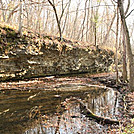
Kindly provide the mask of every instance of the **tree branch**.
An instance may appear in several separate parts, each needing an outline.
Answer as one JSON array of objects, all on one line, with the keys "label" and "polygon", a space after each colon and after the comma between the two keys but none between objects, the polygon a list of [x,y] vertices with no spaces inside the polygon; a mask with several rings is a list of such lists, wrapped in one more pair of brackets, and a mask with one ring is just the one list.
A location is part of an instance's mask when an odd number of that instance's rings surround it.
[{"label": "tree branch", "polygon": [[134,10],[134,9],[132,10],[131,11],[128,15],[125,16],[125,20]]},{"label": "tree branch", "polygon": [[125,16],[127,14],[130,6],[130,0],[128,0],[128,3],[127,8],[125,12]]}]

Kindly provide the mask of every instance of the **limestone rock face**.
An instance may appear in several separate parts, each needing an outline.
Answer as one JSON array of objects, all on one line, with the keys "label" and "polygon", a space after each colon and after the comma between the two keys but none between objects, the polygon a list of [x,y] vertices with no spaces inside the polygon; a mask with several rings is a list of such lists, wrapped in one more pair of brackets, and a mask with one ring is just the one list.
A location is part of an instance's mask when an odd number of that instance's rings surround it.
[{"label": "limestone rock face", "polygon": [[[14,30],[8,29],[9,30],[2,29],[1,32],[1,37],[0,43],[4,45],[0,47],[0,81],[3,81],[11,79],[21,79],[35,77],[51,75],[69,74],[76,73],[92,73],[103,72],[107,70],[109,66],[113,63],[113,59],[114,53],[111,51],[106,50],[102,49],[98,49],[93,46],[91,46],[88,44],[81,43],[63,39],[61,42],[57,37],[42,37],[42,38],[35,36],[31,36],[33,35],[28,36],[18,37],[16,33],[12,31]],[[4,41],[6,37],[6,43],[9,44],[5,46]]]},{"label": "limestone rock face", "polygon": [[12,50],[8,55],[2,56],[0,56],[0,80],[5,80],[13,78],[17,78],[18,79],[34,77],[52,75],[66,74],[77,73],[83,73],[87,72],[92,73],[102,72],[106,71],[113,61],[112,59],[113,53],[109,51],[103,50],[90,50],[92,49],[85,50],[87,49],[76,47],[78,48],[73,47],[73,48],[67,50],[63,53],[57,50],[55,50],[51,48],[45,48],[43,49],[43,45],[40,50],[44,51],[35,52],[31,52],[28,50],[19,49],[19,50],[13,53]]}]

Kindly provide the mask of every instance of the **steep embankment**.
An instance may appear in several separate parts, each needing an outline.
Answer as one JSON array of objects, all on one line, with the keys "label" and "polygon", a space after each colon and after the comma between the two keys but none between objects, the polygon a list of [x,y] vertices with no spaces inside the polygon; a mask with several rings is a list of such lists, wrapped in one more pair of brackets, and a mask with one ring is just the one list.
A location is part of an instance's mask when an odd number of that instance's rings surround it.
[{"label": "steep embankment", "polygon": [[64,74],[77,73],[82,73],[87,72],[91,73],[102,72],[108,69],[108,68],[111,64],[113,61],[113,52],[111,51],[100,49],[96,49],[95,47],[85,43],[80,43],[80,42],[63,39],[61,42],[58,37],[46,36],[42,36],[38,35],[28,32],[21,37],[13,29],[6,26],[0,26],[0,37],[1,35],[0,42],[0,81],[11,79],[20,79],[34,77],[50,75]]}]

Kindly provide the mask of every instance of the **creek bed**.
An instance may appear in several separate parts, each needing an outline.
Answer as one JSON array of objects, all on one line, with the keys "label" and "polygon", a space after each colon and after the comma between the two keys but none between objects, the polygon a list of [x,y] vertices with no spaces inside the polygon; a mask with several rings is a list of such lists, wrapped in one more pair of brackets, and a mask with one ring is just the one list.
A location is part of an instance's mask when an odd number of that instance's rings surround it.
[{"label": "creek bed", "polygon": [[[61,105],[64,101],[71,97],[75,97],[81,99],[90,110],[94,113],[100,116],[108,117],[113,119],[117,119],[119,113],[118,110],[118,103],[117,92],[111,89],[102,88],[95,86],[89,86],[82,84],[84,77],[83,78],[67,77],[69,78],[64,77],[64,78],[41,79],[37,82],[36,80],[36,85],[32,84],[28,86],[26,85],[30,83],[30,81],[21,82],[17,83],[12,84],[11,82],[7,84],[2,82],[4,88],[0,92],[0,134],[39,134],[37,133],[45,134],[53,134],[57,133],[64,134],[74,134],[81,133],[85,134],[87,133],[91,134],[98,133],[106,133],[108,126],[100,124],[91,118],[87,118],[86,116],[81,113],[80,105],[76,103],[72,103],[68,104],[68,108],[64,109]],[[86,80],[87,83],[90,84],[90,80]],[[4,86],[6,84],[11,86]]]}]

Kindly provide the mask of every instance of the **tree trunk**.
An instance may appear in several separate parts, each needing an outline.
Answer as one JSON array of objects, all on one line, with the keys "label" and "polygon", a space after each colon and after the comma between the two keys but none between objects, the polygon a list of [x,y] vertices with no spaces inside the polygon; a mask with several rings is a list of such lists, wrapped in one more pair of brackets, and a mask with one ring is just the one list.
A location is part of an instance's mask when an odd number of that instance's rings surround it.
[{"label": "tree trunk", "polygon": [[131,91],[134,91],[134,56],[133,56],[130,42],[130,38],[128,28],[126,23],[124,10],[122,0],[118,0],[118,6],[120,13],[122,23],[123,27],[123,29],[126,39],[127,53],[128,58],[129,62],[129,72],[130,70],[129,75],[130,75],[129,78],[130,78],[129,83],[129,87]]},{"label": "tree trunk", "polygon": [[97,48],[97,25],[96,27],[97,23],[95,21],[94,26],[94,39],[95,45]]},{"label": "tree trunk", "polygon": [[123,82],[127,81],[127,65],[126,58],[127,60],[126,53],[126,49],[125,36],[123,31],[123,75],[122,73],[123,77]]},{"label": "tree trunk", "polygon": [[71,38],[75,38],[76,32],[76,24],[78,16],[79,11],[80,1],[77,6],[76,13],[73,25],[71,36]]},{"label": "tree trunk", "polygon": [[[80,39],[82,42],[84,34],[84,30],[85,26],[84,27],[86,16],[87,10],[86,12],[87,4],[87,0],[85,2],[85,10],[84,8],[85,11],[83,21],[81,25],[81,27],[79,31],[79,33],[77,39]],[[81,34],[81,39],[80,37]]]},{"label": "tree trunk", "polygon": [[86,42],[88,42],[89,36],[89,23],[90,11],[90,0],[89,1],[88,5],[87,18],[87,24],[86,29],[87,27],[86,31],[87,29],[86,34]]},{"label": "tree trunk", "polygon": [[13,14],[17,12],[19,10],[15,10],[19,7],[19,3],[18,6],[17,4],[9,14],[7,21],[7,23],[9,23],[11,18],[13,15]]},{"label": "tree trunk", "polygon": [[69,0],[69,2],[66,15],[65,18],[65,19],[62,29],[62,34],[63,34],[65,29],[67,20],[68,18],[70,5],[71,4],[71,0]]},{"label": "tree trunk", "polygon": [[54,11],[57,23],[60,36],[60,41],[62,38],[62,31],[61,30],[60,21],[58,17],[57,11],[55,6],[54,3],[53,3],[49,0],[48,1],[49,3],[52,7]]},{"label": "tree trunk", "polygon": [[89,35],[90,33],[89,37],[89,41],[92,45],[93,43],[93,16],[94,8],[92,7],[93,5],[92,4],[92,0],[90,4],[90,5],[92,8],[91,7],[90,20],[90,29],[91,27],[90,31]]},{"label": "tree trunk", "polygon": [[20,8],[19,21],[19,28],[18,32],[20,35],[21,37],[22,35],[22,0],[20,0]]},{"label": "tree trunk", "polygon": [[113,18],[112,17],[111,23],[107,32],[105,36],[104,40],[102,44],[105,44],[108,38],[108,36],[112,27],[114,21],[116,16],[116,12],[115,11]]},{"label": "tree trunk", "polygon": [[[4,10],[3,10],[2,11],[2,15],[4,23],[6,20],[6,15]],[[2,0],[0,0],[1,6],[2,9],[4,9],[4,5]]]},{"label": "tree trunk", "polygon": [[115,59],[116,69],[116,83],[117,85],[119,81],[119,77],[118,66],[118,34],[119,30],[118,32],[119,24],[119,20],[118,7],[117,8],[117,18],[116,31],[116,47],[115,45],[116,49],[116,55]]}]

